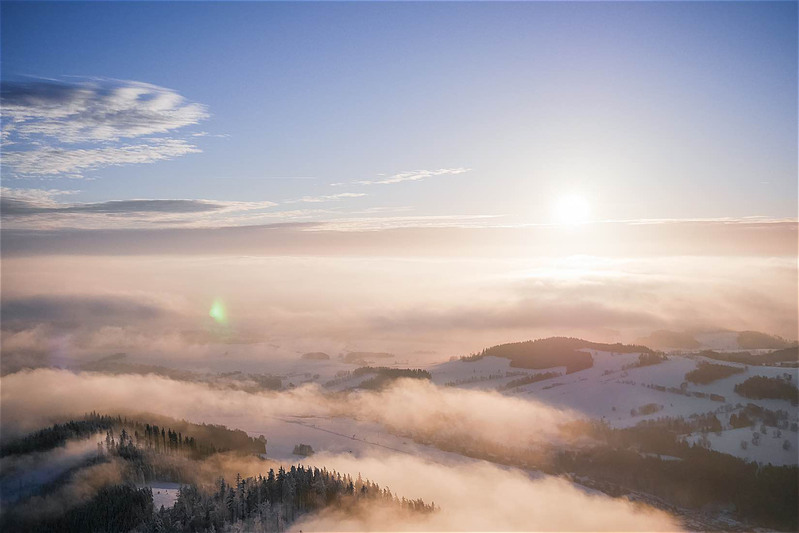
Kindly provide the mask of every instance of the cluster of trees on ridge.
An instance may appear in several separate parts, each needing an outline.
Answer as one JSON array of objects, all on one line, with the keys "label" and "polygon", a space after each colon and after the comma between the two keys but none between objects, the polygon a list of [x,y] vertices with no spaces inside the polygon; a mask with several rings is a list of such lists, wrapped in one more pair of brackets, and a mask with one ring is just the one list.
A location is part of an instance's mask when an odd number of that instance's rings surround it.
[{"label": "cluster of trees on ridge", "polygon": [[705,350],[699,353],[699,355],[708,358],[718,360],[756,366],[767,365],[773,365],[783,363],[788,363],[795,364],[799,359],[799,347],[795,346],[776,350],[763,354],[753,354],[747,351],[735,352],[718,352],[711,350]]},{"label": "cluster of trees on ridge", "polygon": [[[46,428],[35,433],[41,437],[62,432],[64,427],[81,429],[68,438],[76,438],[90,426],[109,425],[104,443],[98,443],[98,453],[55,484],[44,486],[44,492],[31,497],[42,498],[66,486],[87,468],[105,463],[122,464],[122,482],[105,483],[76,505],[67,506],[57,513],[31,512],[30,497],[6,507],[0,520],[0,530],[11,532],[100,532],[123,531],[150,532],[283,531],[296,519],[322,509],[334,509],[342,512],[355,511],[362,505],[378,503],[411,513],[428,513],[436,510],[435,505],[399,497],[370,481],[323,469],[293,466],[288,470],[270,468],[267,474],[243,479],[237,475],[235,483],[227,483],[222,475],[212,484],[201,482],[194,474],[201,469],[201,460],[174,453],[189,442],[180,438],[181,433],[168,429],[162,433],[155,425],[144,426],[144,435],[138,438],[124,427],[116,434],[114,430],[124,419],[93,414],[82,420],[72,420],[58,425],[60,429]],[[173,507],[154,509],[152,489],[142,485],[155,480],[183,483]],[[44,441],[38,442],[30,435],[19,440],[36,444],[31,449],[43,450]],[[207,450],[214,448],[214,444],[195,440],[195,447]]]},{"label": "cluster of trees on ridge", "polygon": [[51,426],[9,441],[0,446],[0,457],[45,451],[65,444],[67,440],[86,438],[92,435],[110,430],[125,431],[137,444],[158,450],[181,450],[188,451],[198,459],[215,453],[229,451],[261,454],[266,452],[266,441],[264,437],[254,438],[240,430],[230,429],[222,425],[204,424],[194,424],[157,415],[139,415],[134,418],[103,415],[93,412],[77,420],[72,420]]},{"label": "cluster of trees on ridge", "polygon": [[633,345],[596,343],[577,338],[557,337],[550,338],[502,344],[487,348],[476,354],[469,356],[462,357],[461,360],[469,362],[479,360],[487,356],[491,356],[510,359],[510,367],[534,369],[543,369],[561,366],[566,366],[566,374],[593,367],[593,358],[589,353],[579,350],[590,349],[615,353],[640,353],[653,354],[652,350],[644,346]]},{"label": "cluster of trees on ridge", "polygon": [[793,406],[799,404],[799,388],[790,382],[791,374],[786,374],[787,378],[759,376],[753,376],[741,383],[736,385],[734,389],[736,393],[748,398],[757,399],[778,399],[790,401]]},{"label": "cluster of trees on ridge", "polygon": [[734,366],[714,364],[700,361],[695,369],[686,373],[684,377],[686,381],[697,384],[708,384],[721,379],[729,377],[736,374],[743,373],[746,369]]},{"label": "cluster of trees on ridge", "polygon": [[375,376],[362,382],[358,385],[358,388],[370,390],[378,390],[383,388],[394,380],[401,378],[422,379],[431,380],[432,376],[428,371],[420,369],[413,369],[365,366],[358,368],[352,371],[352,376],[357,377],[374,374]]}]

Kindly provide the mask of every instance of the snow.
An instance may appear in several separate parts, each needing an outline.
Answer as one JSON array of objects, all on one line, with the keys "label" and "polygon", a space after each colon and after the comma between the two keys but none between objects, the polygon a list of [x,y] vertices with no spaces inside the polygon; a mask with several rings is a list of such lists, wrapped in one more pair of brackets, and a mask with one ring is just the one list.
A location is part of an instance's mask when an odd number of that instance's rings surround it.
[{"label": "snow", "polygon": [[[688,417],[693,414],[718,413],[751,403],[767,409],[789,411],[791,421],[799,420],[799,411],[787,401],[772,399],[749,399],[735,393],[734,386],[755,375],[774,377],[789,373],[794,384],[799,380],[799,369],[739,365],[732,363],[711,362],[744,368],[744,372],[705,385],[687,384],[686,393],[705,393],[706,398],[655,389],[650,386],[678,389],[685,380],[685,374],[696,368],[698,362],[707,359],[688,355],[671,355],[668,360],[659,364],[626,369],[622,367],[637,362],[639,354],[618,354],[591,350],[595,365],[591,368],[512,389],[505,393],[536,399],[557,407],[568,408],[595,419],[605,419],[612,427],[629,427],[647,419],[666,417]],[[648,404],[663,406],[653,414],[632,416],[631,411]],[[723,402],[710,400],[710,393],[725,397]]]},{"label": "snow", "polygon": [[[644,420],[665,417],[689,417],[694,414],[715,413],[725,427],[729,427],[729,414],[750,403],[773,411],[782,410],[789,412],[789,422],[799,421],[799,409],[782,400],[752,400],[734,393],[734,386],[755,375],[775,377],[789,373],[794,384],[799,382],[799,368],[742,365],[708,359],[693,353],[671,354],[668,360],[660,364],[624,369],[638,362],[639,353],[622,354],[596,350],[584,350],[591,353],[595,364],[590,368],[566,375],[565,367],[532,370],[511,367],[509,358],[486,357],[473,361],[454,360],[426,365],[410,365],[394,359],[377,360],[376,365],[400,368],[423,368],[429,372],[435,385],[469,389],[498,390],[512,380],[536,374],[559,372],[561,376],[502,391],[504,394],[542,402],[555,407],[573,410],[591,419],[602,419],[617,428],[634,426]],[[440,451],[388,434],[381,425],[343,418],[265,418],[259,427],[245,428],[254,436],[262,434],[268,438],[268,457],[292,463],[309,461],[292,454],[295,444],[310,444],[317,453],[350,453],[356,456],[386,449],[432,457]],[[256,371],[284,376],[284,383],[314,382],[322,385],[362,365],[344,362],[335,355],[329,360],[284,359],[272,362]],[[676,392],[685,381],[685,374],[693,370],[702,361],[742,368],[744,372],[704,385],[686,383],[684,393]],[[699,335],[698,340],[717,349],[737,349],[737,332],[719,332]],[[735,437],[730,445],[725,439],[726,431],[720,439],[712,435],[708,439],[714,449],[740,456],[740,437]],[[325,390],[334,391],[352,388],[372,375],[346,378]],[[630,412],[648,404],[655,404],[659,411],[645,415],[634,415]],[[768,458],[773,455],[766,452],[767,444],[751,453]],[[724,402],[709,399],[710,394],[723,396]],[[695,397],[691,393],[704,393],[706,398]],[[675,389],[661,391],[654,388]]]},{"label": "snow", "polygon": [[716,332],[708,332],[696,334],[693,337],[701,344],[703,349],[722,350],[739,350],[740,348],[738,342],[739,333],[734,331],[720,331]]},{"label": "snow", "polygon": [[[777,466],[784,465],[795,465],[799,463],[799,459],[797,432],[783,430],[779,438],[774,437],[775,428],[767,428],[768,434],[760,434],[759,445],[753,445],[752,440],[754,431],[749,427],[726,430],[719,433],[708,433],[707,437],[713,450],[732,455],[750,461]],[[692,434],[686,440],[691,443],[697,443],[703,435],[698,434]],[[783,449],[783,444],[786,439],[791,443],[788,450]],[[746,441],[748,446],[745,450],[741,447],[741,441]]]},{"label": "snow", "polygon": [[536,370],[516,368],[510,366],[510,359],[488,356],[474,361],[457,360],[432,365],[424,368],[431,373],[433,383],[437,385],[449,385],[469,389],[495,390],[513,380],[523,377],[537,374],[554,372],[565,373],[565,367],[558,367]]},{"label": "snow", "polygon": [[159,510],[162,506],[168,508],[173,506],[177,498],[181,485],[176,483],[160,481],[154,481],[145,486],[151,487],[153,498],[154,509]]},{"label": "snow", "polygon": [[437,462],[448,462],[465,460],[460,455],[442,451],[432,446],[420,444],[408,438],[401,437],[388,432],[381,424],[342,417],[271,417],[266,419],[256,427],[242,427],[250,436],[266,435],[267,439],[267,458],[287,464],[313,464],[314,456],[305,457],[292,454],[295,445],[302,443],[311,445],[315,453],[328,455],[347,454],[359,457],[382,452],[401,453],[424,457]]}]

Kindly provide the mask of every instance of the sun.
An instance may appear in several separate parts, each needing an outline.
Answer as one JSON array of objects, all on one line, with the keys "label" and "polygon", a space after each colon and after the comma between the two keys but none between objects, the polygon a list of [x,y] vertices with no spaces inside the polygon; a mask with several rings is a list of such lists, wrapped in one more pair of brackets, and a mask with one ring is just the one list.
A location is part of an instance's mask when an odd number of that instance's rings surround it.
[{"label": "sun", "polygon": [[582,224],[588,222],[590,218],[590,206],[587,200],[583,196],[574,194],[560,197],[553,206],[553,219],[557,224],[572,225]]}]

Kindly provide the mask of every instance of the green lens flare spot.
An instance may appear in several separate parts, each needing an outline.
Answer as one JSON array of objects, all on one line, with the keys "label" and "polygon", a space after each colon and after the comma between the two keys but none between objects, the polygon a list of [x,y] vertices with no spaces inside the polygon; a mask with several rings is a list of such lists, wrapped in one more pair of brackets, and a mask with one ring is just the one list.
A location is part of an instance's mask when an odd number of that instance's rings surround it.
[{"label": "green lens flare spot", "polygon": [[212,305],[209,312],[209,316],[213,318],[216,322],[221,323],[226,323],[227,319],[226,311],[223,304],[217,299]]}]

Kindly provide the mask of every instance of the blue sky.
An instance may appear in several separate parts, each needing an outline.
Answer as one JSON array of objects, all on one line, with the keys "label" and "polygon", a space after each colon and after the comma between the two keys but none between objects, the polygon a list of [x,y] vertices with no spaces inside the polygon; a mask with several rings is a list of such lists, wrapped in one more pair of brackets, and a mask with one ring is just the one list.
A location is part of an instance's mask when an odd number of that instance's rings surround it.
[{"label": "blue sky", "polygon": [[[321,220],[346,217],[409,217],[493,215],[492,223],[547,223],[553,206],[565,194],[586,198],[593,219],[764,217],[797,218],[797,3],[225,3],[2,3],[2,80],[18,96],[42,83],[55,82],[69,99],[89,88],[94,124],[108,116],[108,91],[124,88],[162,96],[171,120],[164,131],[146,131],[153,118],[127,106],[114,135],[77,133],[67,143],[63,133],[83,119],[76,114],[50,120],[51,134],[10,132],[13,143],[4,147],[3,185],[5,197],[46,207],[91,204],[81,216],[108,209],[108,201],[136,199],[202,199],[216,202],[235,217],[215,219],[218,224]],[[41,158],[23,167],[11,152],[37,150],[45,146],[68,150],[107,150],[90,168],[36,175]],[[119,164],[120,148],[136,146],[136,163]],[[169,223],[183,220],[173,212]]]}]

